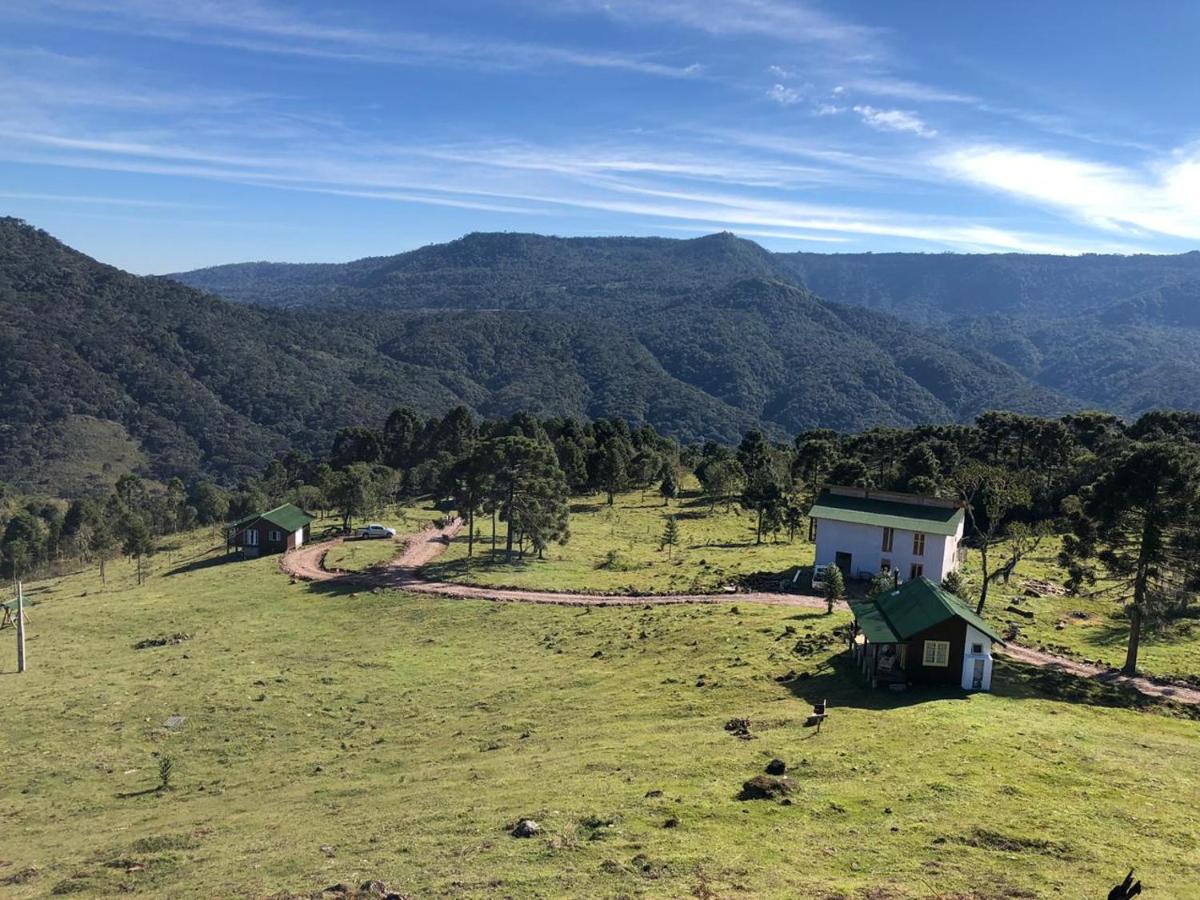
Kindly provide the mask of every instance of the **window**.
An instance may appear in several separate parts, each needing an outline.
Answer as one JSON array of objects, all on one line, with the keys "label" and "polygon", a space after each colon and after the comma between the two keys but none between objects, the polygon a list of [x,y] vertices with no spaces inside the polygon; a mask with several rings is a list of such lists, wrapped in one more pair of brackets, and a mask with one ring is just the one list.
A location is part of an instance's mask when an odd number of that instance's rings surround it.
[{"label": "window", "polygon": [[280,542],[282,539],[282,532],[275,530],[271,530],[269,533],[269,542]]},{"label": "window", "polygon": [[929,667],[947,667],[949,663],[950,642],[946,641],[928,641],[924,641],[923,665]]},{"label": "window", "polygon": [[913,556],[923,556],[925,551],[925,534],[920,532],[914,532],[913,539]]},{"label": "window", "polygon": [[246,546],[257,546],[259,542],[259,535],[257,530],[249,530],[244,531],[244,542]]},{"label": "window", "polygon": [[980,643],[973,643],[971,646],[971,653],[974,655],[981,655],[983,651],[983,645]]},{"label": "window", "polygon": [[915,563],[910,566],[910,580],[913,580],[923,575],[923,564]]},{"label": "window", "polygon": [[894,531],[891,527],[886,527],[883,529],[882,544],[882,551],[891,553],[893,549]]}]

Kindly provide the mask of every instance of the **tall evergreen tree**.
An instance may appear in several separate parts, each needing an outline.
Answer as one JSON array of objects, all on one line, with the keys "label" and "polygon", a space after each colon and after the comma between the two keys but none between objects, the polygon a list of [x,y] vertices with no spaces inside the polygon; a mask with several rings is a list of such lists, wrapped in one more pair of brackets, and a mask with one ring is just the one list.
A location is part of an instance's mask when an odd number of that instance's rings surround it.
[{"label": "tall evergreen tree", "polygon": [[679,529],[676,517],[672,515],[667,517],[663,533],[660,540],[660,546],[667,549],[668,560],[672,554],[672,548],[678,545],[680,538]]},{"label": "tall evergreen tree", "polygon": [[668,464],[663,468],[661,481],[659,491],[664,500],[664,506],[669,505],[670,501],[679,496],[680,488],[674,466]]},{"label": "tall evergreen tree", "polygon": [[1112,462],[1102,476],[1079,496],[1070,498],[1064,505],[1072,530],[1065,536],[1061,560],[1070,570],[1069,586],[1075,589],[1097,582],[1097,563],[1127,611],[1130,628],[1123,673],[1136,674],[1142,627],[1175,599],[1177,593],[1188,588],[1189,575],[1194,574],[1196,537],[1200,513],[1200,457],[1195,446],[1174,441],[1160,440],[1138,444]]}]

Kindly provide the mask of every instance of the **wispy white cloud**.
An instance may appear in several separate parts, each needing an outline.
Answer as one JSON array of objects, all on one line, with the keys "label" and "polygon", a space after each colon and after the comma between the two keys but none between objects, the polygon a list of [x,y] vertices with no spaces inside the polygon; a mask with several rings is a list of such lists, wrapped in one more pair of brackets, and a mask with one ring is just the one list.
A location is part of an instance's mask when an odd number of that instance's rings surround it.
[{"label": "wispy white cloud", "polygon": [[[553,151],[543,167],[528,152],[526,162],[513,166],[513,155],[498,165],[489,164],[489,149],[459,153],[464,164],[452,174],[437,166],[440,178],[413,164],[424,155],[445,158],[445,152],[437,147],[424,152],[418,147],[340,147],[306,148],[289,156],[277,157],[157,145],[147,142],[10,134],[0,145],[0,158],[12,158],[14,145],[31,142],[42,149],[36,155],[43,163],[118,171],[181,175],[248,185],[375,200],[542,216],[552,208],[622,215],[655,227],[725,228],[784,239],[842,242],[880,237],[943,248],[1056,252],[1136,249],[1126,244],[1057,238],[948,215],[917,216],[897,210],[791,201],[750,189],[687,189],[676,186],[670,166],[613,159],[606,163],[604,150]],[[737,166],[735,159],[713,161],[713,165]]]},{"label": "wispy white cloud", "polygon": [[799,45],[823,45],[836,48],[841,54],[858,59],[868,59],[883,55],[879,30],[848,21],[823,11],[805,0],[556,0],[555,7],[598,11],[619,19],[662,23],[694,29],[715,35],[751,35]]},{"label": "wispy white cloud", "polygon": [[855,105],[853,109],[865,124],[876,130],[909,133],[928,138],[936,136],[938,131],[928,127],[916,113],[895,109],[880,109],[867,105]]},{"label": "wispy white cloud", "polygon": [[677,64],[654,57],[492,37],[472,39],[377,27],[355,27],[307,18],[289,8],[272,6],[253,0],[235,3],[219,0],[46,0],[26,8],[25,14],[45,18],[70,14],[74,26],[129,33],[175,41],[219,46],[251,52],[392,65],[450,65],[474,68],[522,69],[557,66],[620,70],[659,77],[694,78],[702,74],[702,66],[696,62]]},{"label": "wispy white cloud", "polygon": [[859,93],[918,102],[973,104],[979,103],[980,99],[972,95],[898,78],[880,75],[882,76],[857,77],[840,86],[842,90],[849,88]]},{"label": "wispy white cloud", "polygon": [[775,83],[767,92],[768,98],[781,105],[793,105],[800,102],[803,98],[801,93],[795,89],[784,85],[780,83]]},{"label": "wispy white cloud", "polygon": [[118,197],[72,194],[61,194],[9,191],[0,191],[0,198],[9,199],[71,204],[118,206],[137,208],[188,209],[212,209],[211,205],[159,200],[151,200],[127,197]]},{"label": "wispy white cloud", "polygon": [[1065,212],[1069,216],[1094,227],[1117,232],[1150,232],[1195,240],[1200,238],[1200,146],[1184,148],[1139,170],[1049,153],[999,146],[968,146],[941,154],[936,161],[943,171],[956,179]]}]

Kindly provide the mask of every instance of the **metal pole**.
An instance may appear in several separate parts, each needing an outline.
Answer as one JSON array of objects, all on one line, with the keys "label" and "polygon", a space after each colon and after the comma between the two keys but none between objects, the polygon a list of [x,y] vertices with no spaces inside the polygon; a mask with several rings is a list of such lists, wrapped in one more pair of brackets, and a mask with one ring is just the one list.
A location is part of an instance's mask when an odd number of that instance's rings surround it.
[{"label": "metal pole", "polygon": [[16,617],[17,649],[17,661],[18,673],[23,673],[26,668],[25,637],[25,622],[23,608],[23,584],[18,581],[17,592]]}]

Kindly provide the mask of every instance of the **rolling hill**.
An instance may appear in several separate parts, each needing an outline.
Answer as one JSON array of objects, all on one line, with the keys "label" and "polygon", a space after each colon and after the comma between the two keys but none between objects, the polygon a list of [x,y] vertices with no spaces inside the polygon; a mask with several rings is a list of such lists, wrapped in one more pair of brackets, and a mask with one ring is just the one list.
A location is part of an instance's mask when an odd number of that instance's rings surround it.
[{"label": "rolling hill", "polygon": [[[994,356],[879,312],[820,300],[787,274],[775,255],[725,233],[688,241],[657,239],[558,239],[524,235],[480,235],[394,257],[335,266],[229,266],[170,279],[133,276],[97,262],[16,219],[0,220],[0,349],[8,361],[0,386],[5,412],[0,425],[0,477],[19,486],[78,492],[133,469],[161,476],[207,474],[229,481],[251,472],[285,446],[323,452],[338,427],[379,423],[392,407],[407,403],[430,415],[461,403],[488,417],[525,409],[543,415],[628,417],[688,441],[712,438],[731,441],[756,423],[781,438],[807,427],[862,428],[870,425],[960,421],[993,407],[1054,414],[1077,404],[1035,383]],[[87,439],[94,453],[65,452]],[[218,291],[242,302],[230,302],[203,291]]]}]

